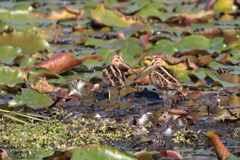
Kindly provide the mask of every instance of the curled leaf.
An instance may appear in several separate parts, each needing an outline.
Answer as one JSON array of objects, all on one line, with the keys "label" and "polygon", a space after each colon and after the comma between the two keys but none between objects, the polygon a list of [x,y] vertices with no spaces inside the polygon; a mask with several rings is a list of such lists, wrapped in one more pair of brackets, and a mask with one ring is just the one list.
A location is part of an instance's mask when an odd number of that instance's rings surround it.
[{"label": "curled leaf", "polygon": [[61,89],[60,87],[56,88],[53,87],[47,82],[45,77],[40,77],[36,79],[35,78],[34,82],[30,84],[30,86],[31,88],[36,90],[41,93],[52,93],[57,92]]},{"label": "curled leaf", "polygon": [[209,139],[214,147],[216,153],[220,160],[221,159],[227,159],[229,157],[230,153],[225,146],[221,141],[219,136],[213,131],[208,131],[206,134],[206,135]]},{"label": "curled leaf", "polygon": [[142,22],[136,17],[130,16],[126,16],[119,12],[115,10],[110,9],[105,7],[104,3],[99,3],[95,8],[90,11],[90,15],[89,18],[95,23],[99,25],[105,25],[118,27],[122,28],[126,28],[134,24],[142,24]]},{"label": "curled leaf", "polygon": [[82,62],[86,60],[87,59],[101,60],[103,59],[99,56],[94,56],[90,55],[90,56],[83,57],[79,59],[70,53],[66,52],[64,52],[48,60],[43,62],[40,64],[33,67],[29,69],[26,69],[25,72],[29,72],[31,70],[35,68],[45,68],[56,73],[61,73],[65,71],[74,67],[75,66],[82,64]]}]

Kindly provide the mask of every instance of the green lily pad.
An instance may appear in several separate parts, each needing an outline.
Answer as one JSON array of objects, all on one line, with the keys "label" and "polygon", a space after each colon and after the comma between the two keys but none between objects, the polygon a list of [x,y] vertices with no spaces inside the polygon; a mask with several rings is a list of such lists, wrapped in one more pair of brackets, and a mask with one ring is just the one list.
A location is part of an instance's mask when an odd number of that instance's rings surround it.
[{"label": "green lily pad", "polygon": [[17,47],[7,46],[0,46],[0,61],[6,63],[11,63],[17,56],[22,55],[22,51],[21,48]]},{"label": "green lily pad", "polygon": [[172,41],[168,40],[161,40],[157,42],[155,46],[151,48],[151,51],[155,53],[159,53],[160,52],[165,53],[171,55],[173,55],[177,50],[174,45]]},{"label": "green lily pad", "polygon": [[41,160],[45,157],[48,157],[54,154],[54,151],[38,151],[28,156],[27,159],[31,160],[32,159],[37,160]]},{"label": "green lily pad", "polygon": [[12,68],[10,67],[0,67],[0,84],[6,84],[10,86],[20,83],[23,83],[24,82],[25,72],[24,74],[21,70]]},{"label": "green lily pad", "polygon": [[40,37],[33,35],[29,33],[19,32],[15,31],[9,34],[4,35],[0,37],[0,45],[6,45],[16,47],[20,47],[24,53],[25,52],[33,53],[37,51],[42,51],[46,49],[52,50],[48,42]]},{"label": "green lily pad", "polygon": [[84,147],[78,148],[73,151],[73,154],[71,160],[79,160],[79,157],[83,158],[81,159],[96,160],[110,159],[119,160],[137,160],[137,159],[123,152],[118,150],[118,149],[105,145],[98,145],[90,148],[86,148]]},{"label": "green lily pad", "polygon": [[37,60],[30,57],[26,57],[25,55],[25,58],[21,60],[19,68],[21,68],[19,69],[30,67],[35,65],[33,64],[35,64]]},{"label": "green lily pad", "polygon": [[[161,19],[165,17],[166,17],[167,14],[163,12],[159,11],[165,9],[166,7],[163,3],[154,1],[154,2],[149,3],[149,4],[138,12],[137,15],[143,18],[148,18],[146,17],[152,16],[159,17]],[[168,13],[168,17],[169,15],[171,13]],[[165,20],[164,18],[163,20]]]},{"label": "green lily pad", "polygon": [[90,18],[94,21],[99,24],[103,24],[109,26],[117,27],[122,28],[126,28],[132,25],[133,24],[141,24],[143,23],[139,21],[131,18],[127,18],[123,15],[119,15],[112,10],[105,7],[104,3],[99,3],[96,8],[92,9],[90,14]]},{"label": "green lily pad", "polygon": [[32,89],[24,88],[23,89],[22,87],[21,92],[22,90],[21,95],[19,95],[13,98],[14,99],[8,102],[10,108],[11,107],[16,107],[24,105],[26,105],[31,108],[34,109],[38,109],[46,107],[49,107],[53,102],[53,101],[48,95],[42,94]]},{"label": "green lily pad", "polygon": [[176,46],[178,50],[183,52],[184,51],[189,51],[194,49],[199,50],[207,50],[211,42],[211,40],[202,36],[196,35],[190,35],[192,36],[188,36],[179,41],[179,42]]}]

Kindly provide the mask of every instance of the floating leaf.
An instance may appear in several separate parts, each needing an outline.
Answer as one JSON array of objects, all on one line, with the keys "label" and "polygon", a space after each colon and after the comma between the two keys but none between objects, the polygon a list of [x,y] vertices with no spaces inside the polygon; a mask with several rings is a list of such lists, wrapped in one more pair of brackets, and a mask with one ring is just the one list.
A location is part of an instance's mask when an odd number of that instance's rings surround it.
[{"label": "floating leaf", "polygon": [[211,40],[202,36],[195,35],[191,35],[191,36],[184,37],[182,40],[181,39],[177,45],[176,43],[176,48],[177,46],[178,50],[183,52],[184,51],[189,51],[195,49],[199,50],[203,50],[208,49],[209,46],[211,42]]},{"label": "floating leaf", "polygon": [[22,52],[21,48],[17,47],[7,46],[0,46],[0,61],[5,63],[9,63],[10,61],[10,63],[18,56],[22,54]]},{"label": "floating leaf", "polygon": [[31,154],[26,158],[30,160],[32,159],[37,160],[41,160],[45,157],[48,157],[54,154],[54,151],[38,151],[36,152]]},{"label": "floating leaf", "polygon": [[105,7],[104,3],[99,3],[96,8],[92,9],[90,12],[90,19],[93,20],[96,24],[112,26],[116,27],[125,28],[126,28],[132,25],[133,24],[142,24],[142,22],[133,17],[128,16],[128,17],[124,15],[119,12],[109,9]]},{"label": "floating leaf", "polygon": [[37,36],[29,33],[20,32],[16,31],[13,32],[9,34],[6,34],[2,36],[0,36],[0,45],[6,45],[15,47],[19,47],[21,48],[23,52],[27,52],[32,53],[37,51],[41,51],[47,49],[51,49],[51,48],[48,42],[40,37]]},{"label": "floating leaf", "polygon": [[5,84],[10,85],[8,86],[14,85],[18,83],[23,83],[24,81],[25,75],[26,77],[25,72],[24,74],[21,70],[8,67],[0,67],[0,77],[3,77],[0,80],[0,84]]},{"label": "floating leaf", "polygon": [[205,72],[209,77],[215,81],[219,82],[219,84],[220,82],[222,86],[227,87],[231,87],[239,85],[239,83],[232,83],[225,81],[219,79],[216,74],[218,73],[214,72],[207,70],[209,71],[205,71]]},{"label": "floating leaf", "polygon": [[177,50],[174,45],[172,41],[168,40],[164,40],[166,39],[162,40],[161,40],[157,42],[155,46],[151,48],[151,51],[159,53],[159,52],[166,53],[169,55],[173,55]]},{"label": "floating leaf", "polygon": [[[150,16],[153,16],[161,18],[163,20],[165,20],[165,18],[167,14],[163,12],[159,11],[165,9],[166,7],[163,3],[154,1],[150,3],[145,7],[138,12],[137,15],[141,17],[146,18]],[[169,15],[171,13],[168,13],[168,17]]]},{"label": "floating leaf", "polygon": [[79,157],[83,158],[81,159],[96,160],[110,159],[119,160],[137,160],[137,159],[119,150],[109,146],[105,145],[94,145],[90,148],[84,147],[78,148],[73,151],[73,154],[71,160],[79,160]]},{"label": "floating leaf", "polygon": [[13,98],[14,99],[8,102],[10,108],[11,107],[16,107],[24,105],[26,105],[31,108],[34,109],[38,109],[48,107],[53,103],[52,99],[47,95],[39,93],[36,91],[35,90],[22,88],[21,91],[22,89],[21,95],[19,95]]}]

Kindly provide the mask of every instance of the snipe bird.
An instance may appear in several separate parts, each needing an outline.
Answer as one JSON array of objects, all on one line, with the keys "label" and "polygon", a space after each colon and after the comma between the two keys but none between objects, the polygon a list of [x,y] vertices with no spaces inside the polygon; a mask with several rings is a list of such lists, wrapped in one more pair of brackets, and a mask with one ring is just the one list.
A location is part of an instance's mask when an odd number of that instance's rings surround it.
[{"label": "snipe bird", "polygon": [[164,66],[163,65],[163,60],[160,58],[154,58],[149,66],[137,76],[134,80],[138,79],[140,76],[150,70],[149,77],[151,82],[157,89],[165,91],[174,90],[181,91],[183,88],[178,79],[176,75],[171,71]]},{"label": "snipe bird", "polygon": [[126,78],[124,72],[130,70],[135,73],[135,72],[129,65],[125,63],[120,55],[113,55],[112,59],[111,59],[110,63],[103,71],[102,79],[104,84],[109,88],[117,89],[118,91],[118,100],[120,100],[120,90],[124,88],[126,85]]}]

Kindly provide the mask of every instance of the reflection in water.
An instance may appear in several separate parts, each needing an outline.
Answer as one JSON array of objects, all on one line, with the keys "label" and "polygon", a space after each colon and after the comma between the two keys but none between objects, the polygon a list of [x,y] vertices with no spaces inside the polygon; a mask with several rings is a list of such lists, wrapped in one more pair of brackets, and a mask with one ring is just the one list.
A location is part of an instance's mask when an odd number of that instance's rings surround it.
[{"label": "reflection in water", "polygon": [[221,101],[219,102],[221,102],[221,106],[240,106],[240,97],[235,94],[232,94],[228,96],[220,96]]}]

